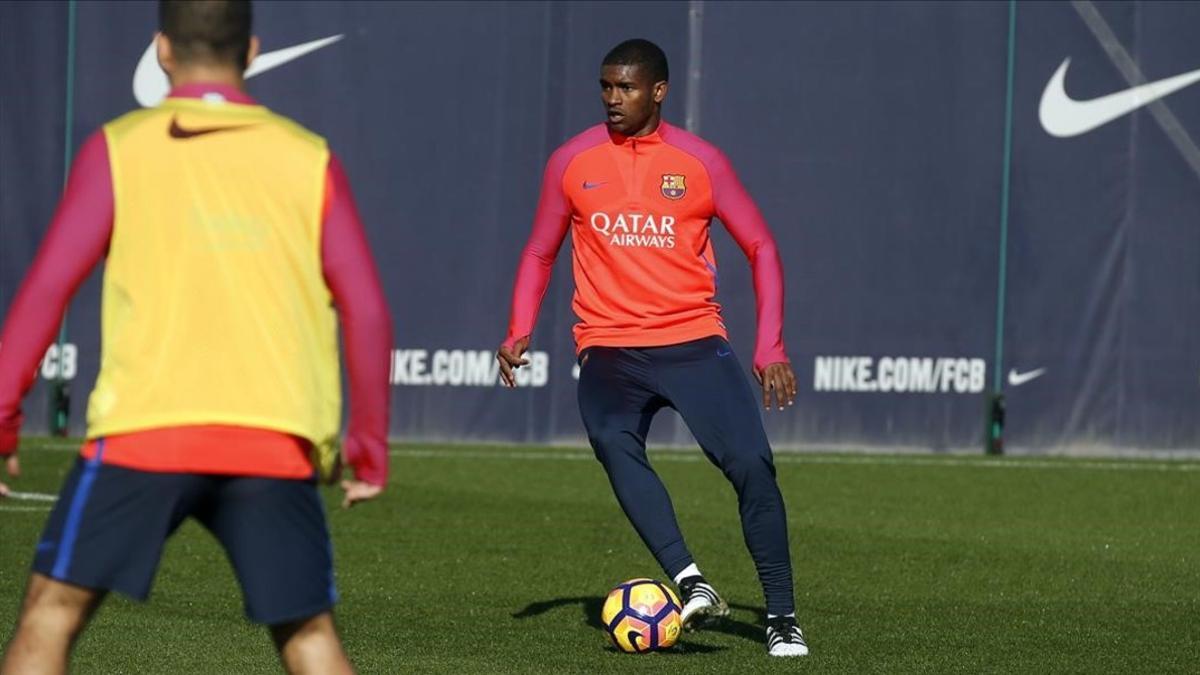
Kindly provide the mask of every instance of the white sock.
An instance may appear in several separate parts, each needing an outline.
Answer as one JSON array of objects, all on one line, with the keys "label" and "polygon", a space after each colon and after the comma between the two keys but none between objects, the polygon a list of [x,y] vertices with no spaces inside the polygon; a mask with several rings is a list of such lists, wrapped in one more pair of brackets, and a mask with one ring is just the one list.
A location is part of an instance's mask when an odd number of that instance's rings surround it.
[{"label": "white sock", "polygon": [[[771,619],[777,618],[781,615],[777,615],[768,613],[766,618]],[[795,612],[792,612],[785,616],[792,618],[795,618],[796,616]]]},{"label": "white sock", "polygon": [[696,564],[691,563],[674,577],[674,582],[677,586],[682,579],[694,576],[701,576],[701,573]]}]

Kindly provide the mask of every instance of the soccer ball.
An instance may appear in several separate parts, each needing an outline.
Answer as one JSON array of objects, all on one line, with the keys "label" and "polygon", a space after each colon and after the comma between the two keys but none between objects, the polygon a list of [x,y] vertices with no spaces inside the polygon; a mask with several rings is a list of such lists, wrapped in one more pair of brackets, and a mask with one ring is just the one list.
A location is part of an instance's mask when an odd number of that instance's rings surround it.
[{"label": "soccer ball", "polygon": [[615,587],[608,595],[602,609],[601,618],[608,636],[617,648],[628,653],[644,653],[669,648],[675,644],[681,633],[681,604],[674,592],[664,584],[651,579],[639,578],[623,582]]}]

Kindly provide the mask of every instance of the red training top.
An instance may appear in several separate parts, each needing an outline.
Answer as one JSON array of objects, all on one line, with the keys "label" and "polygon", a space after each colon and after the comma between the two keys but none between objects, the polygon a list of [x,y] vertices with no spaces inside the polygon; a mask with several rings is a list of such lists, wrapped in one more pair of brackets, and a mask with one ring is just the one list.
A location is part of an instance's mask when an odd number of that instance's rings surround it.
[{"label": "red training top", "polygon": [[783,298],[782,267],[772,234],[724,155],[714,146],[696,136],[663,122],[653,134],[631,138],[609,131],[603,123],[585,131],[555,150],[547,164],[532,234],[522,254],[514,287],[507,345],[531,334],[555,259],[568,229],[572,232],[575,291],[573,308],[580,320],[573,329],[578,351],[591,346],[642,347],[674,344],[726,333],[716,298],[718,278],[709,229],[712,217],[719,217],[751,263],[757,300],[758,331],[753,363],[756,370],[787,359],[782,336]]}]

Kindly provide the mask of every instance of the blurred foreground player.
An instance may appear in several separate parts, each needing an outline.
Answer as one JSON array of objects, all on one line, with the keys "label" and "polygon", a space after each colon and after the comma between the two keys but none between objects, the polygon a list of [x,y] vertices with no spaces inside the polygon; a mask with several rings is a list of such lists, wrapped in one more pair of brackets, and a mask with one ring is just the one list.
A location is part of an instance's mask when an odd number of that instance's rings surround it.
[{"label": "blurred foreground player", "polygon": [[557,149],[548,161],[532,234],[519,262],[508,334],[497,354],[504,383],[514,387],[513,369],[521,365],[554,262],[568,229],[572,232],[575,292],[573,308],[580,320],[574,328],[580,367],[578,401],[589,439],[622,508],[658,562],[680,588],[685,625],[704,615],[724,615],[729,609],[700,572],[680,532],[668,493],[648,461],[645,442],[652,418],[664,406],[679,412],[709,459],[722,470],[737,492],[744,535],[764,590],[768,614],[766,641],[771,656],[802,656],[809,651],[796,621],[784,502],[776,483],[772,454],[752,392],[729,345],[716,296],[717,274],[709,230],[712,217],[720,218],[751,263],[757,299],[758,332],[753,371],[762,386],[763,406],[793,404],[797,384],[782,341],[783,283],[781,265],[771,233],[723,154],[704,140],[661,121],[661,107],[668,90],[668,64],[663,50],[646,40],[630,40],[617,45],[602,61],[600,85],[608,123],[589,128]]},{"label": "blurred foreground player", "polygon": [[81,149],[53,222],[5,323],[0,352],[0,452],[15,475],[21,399],[75,289],[105,255],[101,367],[88,407],[88,439],[38,542],[21,616],[0,668],[4,673],[64,673],[72,644],[109,590],[146,599],[165,541],[188,516],[196,519],[219,539],[238,577],[249,619],[267,626],[288,672],[350,673],[330,612],[336,600],[331,544],[313,465],[336,464],[341,392],[338,355],[338,318],[344,338],[352,408],[344,452],[357,477],[343,482],[345,506],[377,496],[386,483],[387,379],[391,322],[345,175],[322,138],[258,105],[243,92],[242,73],[258,51],[248,1],[162,2],[156,50],[174,88],[162,105],[118,117],[89,138]]}]

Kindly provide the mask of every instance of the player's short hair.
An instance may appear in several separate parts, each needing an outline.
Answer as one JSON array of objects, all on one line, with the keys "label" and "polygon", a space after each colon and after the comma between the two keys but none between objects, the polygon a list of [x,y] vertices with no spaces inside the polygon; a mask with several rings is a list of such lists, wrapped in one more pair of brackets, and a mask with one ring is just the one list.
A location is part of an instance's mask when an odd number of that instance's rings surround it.
[{"label": "player's short hair", "polygon": [[612,48],[604,58],[601,66],[617,65],[638,66],[647,70],[654,82],[669,81],[669,71],[667,58],[663,50],[656,44],[648,40],[639,38],[624,41]]},{"label": "player's short hair", "polygon": [[170,39],[175,58],[181,62],[237,65],[243,71],[247,66],[246,59],[252,33],[252,13],[250,0],[159,0],[159,30]]}]

